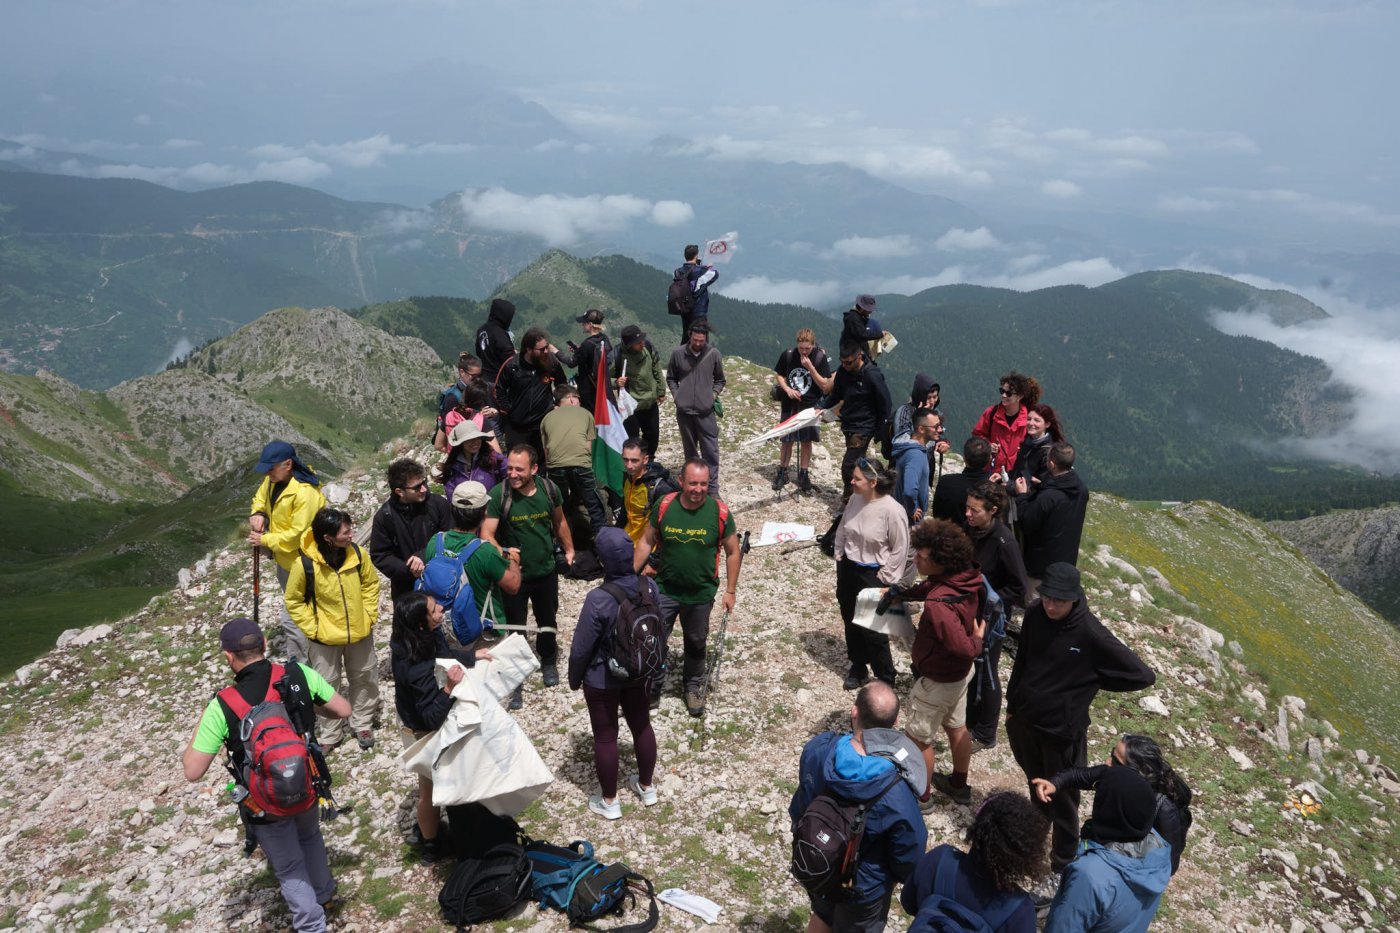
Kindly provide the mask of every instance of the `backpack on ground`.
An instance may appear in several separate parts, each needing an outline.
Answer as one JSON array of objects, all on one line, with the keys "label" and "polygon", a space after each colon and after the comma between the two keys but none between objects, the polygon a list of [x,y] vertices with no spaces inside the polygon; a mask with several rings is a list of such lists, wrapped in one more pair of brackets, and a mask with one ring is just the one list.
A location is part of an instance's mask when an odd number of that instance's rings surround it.
[{"label": "backpack on ground", "polygon": [[909,933],[993,933],[1008,921],[1020,905],[1020,897],[1004,894],[995,905],[974,910],[955,900],[955,866],[950,852],[946,850],[935,865],[933,891],[921,902],[909,929]]},{"label": "backpack on ground", "polygon": [[576,840],[567,848],[536,841],[526,841],[525,853],[531,864],[533,892],[541,908],[551,908],[565,912],[571,926],[582,926],[610,913],[622,913],[625,902],[635,903],[637,892],[643,892],[649,901],[648,918],[639,922],[610,928],[610,933],[646,933],[656,926],[659,916],[652,883],[620,862],[606,865],[594,859],[592,843]]},{"label": "backpack on ground", "polygon": [[790,873],[811,894],[827,901],[842,901],[851,896],[868,810],[902,779],[897,774],[888,786],[869,801],[851,803],[827,791],[815,795],[794,824]]},{"label": "backpack on ground", "polygon": [[[1007,621],[1004,602],[985,575],[981,575],[983,595],[975,612],[975,618],[986,623],[981,650],[974,659],[974,673],[968,685],[967,702],[969,707],[980,704],[986,696],[993,696],[1002,689],[992,665],[992,652],[1006,639]],[[940,597],[938,601],[946,603],[958,603],[966,599],[968,594],[956,596]]]},{"label": "backpack on ground", "polygon": [[529,899],[531,894],[531,863],[518,843],[505,843],[494,846],[478,858],[467,858],[459,861],[440,891],[438,899],[445,920],[460,930],[470,925],[503,917],[516,905]]},{"label": "backpack on ground", "polygon": [[668,288],[667,297],[667,312],[672,315],[683,316],[693,312],[697,302],[695,292],[689,277],[689,270],[683,267],[675,271],[673,281]]},{"label": "backpack on ground", "polygon": [[480,637],[484,628],[474,592],[465,568],[466,562],[484,542],[476,537],[459,552],[453,552],[445,546],[445,532],[437,532],[436,537],[436,550],[433,558],[424,565],[423,572],[415,583],[414,589],[431,595],[445,610],[445,620],[451,623],[453,633],[461,645],[469,646]]},{"label": "backpack on ground", "polygon": [[623,681],[646,680],[659,676],[664,662],[664,638],[659,603],[645,577],[639,575],[637,593],[629,594],[614,583],[606,583],[602,586],[618,603],[606,648],[605,664],[608,675]]},{"label": "backpack on ground", "polygon": [[281,665],[273,664],[266,694],[257,705],[251,705],[231,684],[216,695],[237,722],[238,748],[240,752],[230,764],[238,785],[248,792],[242,802],[254,816],[289,817],[305,812],[315,805],[318,798],[316,783],[318,769],[305,735],[293,725],[293,716],[283,698],[292,688],[291,680]]}]

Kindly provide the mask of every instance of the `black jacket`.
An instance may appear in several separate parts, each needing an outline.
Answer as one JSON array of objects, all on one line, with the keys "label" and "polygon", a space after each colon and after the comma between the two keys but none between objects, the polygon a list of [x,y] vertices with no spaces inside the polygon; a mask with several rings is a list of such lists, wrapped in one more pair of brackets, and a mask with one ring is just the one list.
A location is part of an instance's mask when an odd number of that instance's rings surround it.
[{"label": "black jacket", "polygon": [[1024,607],[1027,593],[1030,589],[1020,551],[1011,530],[998,518],[987,531],[980,536],[971,530],[967,529],[973,543],[974,559],[991,585],[1002,599],[1008,612],[1011,607]]},{"label": "black jacket", "polygon": [[[1185,844],[1186,836],[1193,819],[1189,808],[1193,795],[1188,785],[1178,776],[1174,776],[1176,802],[1158,791],[1157,796],[1157,807],[1153,827],[1171,847],[1172,874],[1176,873]],[[1099,765],[1083,768],[1070,768],[1056,773],[1051,780],[1057,792],[1065,789],[1080,790],[1095,788],[1108,770],[1109,765]]]},{"label": "black jacket", "polygon": [[554,387],[567,381],[564,371],[557,359],[550,357],[542,368],[526,365],[518,355],[505,364],[495,387],[497,404],[506,425],[523,432],[537,428],[542,420],[555,406],[553,393]]},{"label": "black jacket", "polygon": [[940,477],[934,490],[929,510],[930,516],[951,521],[965,529],[965,505],[968,492],[976,485],[988,477],[987,472],[970,472],[966,470],[959,473],[945,473]]},{"label": "black jacket", "polygon": [[494,382],[503,364],[516,352],[510,334],[510,327],[517,309],[512,303],[503,299],[494,299],[491,304],[487,320],[478,330],[475,337],[475,350],[482,363],[482,377],[489,384]]},{"label": "black jacket", "polygon": [[845,342],[856,342],[860,344],[862,354],[868,361],[872,360],[869,350],[868,341],[877,340],[883,336],[883,329],[871,323],[871,319],[853,308],[843,313],[843,327],[838,347]]},{"label": "black jacket", "polygon": [[410,556],[421,554],[428,541],[436,532],[452,530],[451,506],[447,499],[432,493],[424,502],[406,505],[392,495],[377,511],[373,518],[369,550],[372,563],[390,582],[392,600],[412,591],[415,579],[405,563]]},{"label": "black jacket", "polygon": [[1050,447],[1055,443],[1048,433],[1037,441],[1027,438],[1022,441],[1018,449],[1014,463],[1009,473],[1010,477],[1013,481],[1019,477],[1024,477],[1029,484],[1032,478],[1043,480],[1048,478],[1050,472],[1048,462]]},{"label": "black jacket", "polygon": [[1031,577],[1040,578],[1050,564],[1060,562],[1077,563],[1090,492],[1074,470],[1056,476],[1046,476],[1039,486],[1032,486],[1028,494],[1016,498],[1017,522],[1023,535],[1023,551],[1026,570]]},{"label": "black jacket", "polygon": [[883,374],[876,364],[867,362],[857,374],[842,368],[836,372],[834,385],[828,399],[832,406],[839,402],[844,402],[840,414],[840,420],[843,433],[860,435],[878,440],[885,438],[885,430],[893,414],[891,399]]},{"label": "black jacket", "polygon": [[[613,354],[612,345],[606,335],[599,333],[591,335],[572,352],[559,354],[559,361],[566,367],[576,368],[575,383],[579,392],[581,406],[596,416],[595,404],[599,358],[600,353],[604,360],[604,372],[606,373]],[[605,379],[609,399],[615,403],[616,397],[610,381]]]},{"label": "black jacket", "polygon": [[[433,658],[417,661],[409,660],[403,643],[391,640],[391,666],[394,683],[396,712],[404,726],[416,732],[433,731],[442,726],[455,700],[438,685],[434,671],[436,664]],[[475,652],[463,652],[450,649],[440,628],[435,634],[435,658],[453,658],[469,669],[475,662]]]},{"label": "black jacket", "polygon": [[1015,661],[1006,690],[1007,715],[1049,735],[1070,739],[1085,734],[1090,723],[1089,708],[1100,689],[1124,693],[1153,686],[1156,674],[1095,617],[1081,597],[1064,620],[1057,622],[1047,616],[1042,603],[1037,602],[1026,611]]}]

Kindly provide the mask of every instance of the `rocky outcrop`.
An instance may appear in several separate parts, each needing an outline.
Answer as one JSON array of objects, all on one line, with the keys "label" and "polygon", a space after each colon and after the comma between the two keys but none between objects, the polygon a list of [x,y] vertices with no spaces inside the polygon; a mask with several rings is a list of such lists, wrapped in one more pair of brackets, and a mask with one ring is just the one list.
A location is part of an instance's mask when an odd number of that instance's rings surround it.
[{"label": "rocky outcrop", "polygon": [[1400,508],[1388,507],[1379,509],[1339,511],[1295,521],[1270,522],[1268,526],[1296,546],[1343,587],[1355,593],[1390,621],[1400,625]]}]

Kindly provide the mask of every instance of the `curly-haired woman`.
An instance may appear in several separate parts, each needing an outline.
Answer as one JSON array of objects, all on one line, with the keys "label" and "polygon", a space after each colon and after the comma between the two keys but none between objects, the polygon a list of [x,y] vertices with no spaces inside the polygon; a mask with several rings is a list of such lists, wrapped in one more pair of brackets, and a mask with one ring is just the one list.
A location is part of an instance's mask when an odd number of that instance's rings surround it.
[{"label": "curly-haired woman", "polygon": [[1028,409],[1039,403],[1041,391],[1038,381],[1031,377],[1012,370],[1000,380],[1000,402],[990,406],[983,412],[971,433],[975,436],[984,438],[991,443],[994,456],[993,473],[1010,472],[1021,444],[1025,437]]}]

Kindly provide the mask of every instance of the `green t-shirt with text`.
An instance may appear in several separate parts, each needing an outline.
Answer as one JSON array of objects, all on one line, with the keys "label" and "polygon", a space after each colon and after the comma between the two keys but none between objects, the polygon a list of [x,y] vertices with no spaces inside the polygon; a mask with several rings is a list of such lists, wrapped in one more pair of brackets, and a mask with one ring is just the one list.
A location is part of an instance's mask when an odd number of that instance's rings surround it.
[{"label": "green t-shirt with text", "polygon": [[[501,602],[501,590],[497,584],[509,569],[509,562],[502,553],[490,544],[485,542],[473,552],[464,565],[478,610],[483,620],[487,618],[503,623],[505,619]],[[450,553],[459,554],[478,536],[471,532],[449,531],[444,533],[444,546]],[[434,559],[437,554],[437,535],[433,535],[424,550],[424,562]],[[489,592],[491,602],[490,609],[486,609],[486,599]]]},{"label": "green t-shirt with text", "polygon": [[[552,502],[547,492],[544,478],[538,475],[535,480],[535,493],[531,496],[523,496],[520,492],[511,490],[511,505],[506,521],[497,525],[496,538],[503,547],[519,547],[521,552],[521,571],[523,579],[531,579],[546,576],[556,570],[553,554],[553,509],[560,504],[557,499]],[[501,519],[503,496],[508,489],[508,482],[499,484],[491,490],[487,518]]]},{"label": "green t-shirt with text", "polygon": [[659,500],[652,510],[648,521],[658,532],[657,550],[660,564],[657,579],[660,590],[680,604],[690,605],[712,602],[718,589],[721,542],[736,532],[732,514],[726,516],[724,528],[720,530],[719,509],[716,499],[708,496],[698,509],[693,511],[685,508],[678,493],[666,509],[663,522],[660,513],[666,498]]}]

